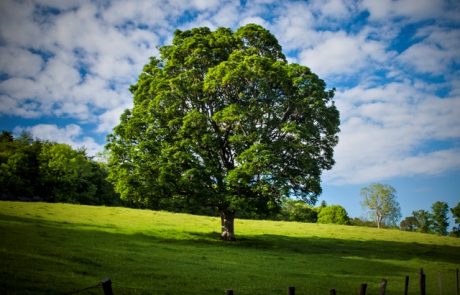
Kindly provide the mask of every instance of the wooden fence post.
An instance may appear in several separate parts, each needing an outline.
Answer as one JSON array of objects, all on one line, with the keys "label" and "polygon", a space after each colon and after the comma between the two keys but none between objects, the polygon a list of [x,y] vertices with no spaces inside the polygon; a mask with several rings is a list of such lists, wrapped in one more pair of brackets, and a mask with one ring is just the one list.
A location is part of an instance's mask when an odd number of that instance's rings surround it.
[{"label": "wooden fence post", "polygon": [[113,295],[112,286],[112,284],[110,278],[106,277],[108,278],[104,278],[101,282],[104,293],[104,295]]},{"label": "wooden fence post", "polygon": [[459,270],[457,267],[456,272],[456,295],[460,295],[459,284]]},{"label": "wooden fence post", "polygon": [[363,283],[362,285],[361,283],[360,291],[359,295],[364,295],[366,294],[367,284]]},{"label": "wooden fence post", "polygon": [[330,291],[330,295],[336,295],[336,290],[335,289],[331,289]]},{"label": "wooden fence post", "polygon": [[226,289],[226,295],[233,295],[234,294],[232,289],[228,289],[227,291]]},{"label": "wooden fence post", "polygon": [[405,279],[405,284],[404,295],[408,295],[409,283],[409,276],[406,276]]},{"label": "wooden fence post", "polygon": [[426,276],[423,271],[423,268],[421,268],[420,273],[420,295],[426,295]]},{"label": "wooden fence post", "polygon": [[288,290],[288,295],[295,295],[295,287],[289,287]]},{"label": "wooden fence post", "polygon": [[380,284],[380,288],[379,295],[385,295],[387,283],[388,281],[386,279],[382,279],[382,280]]}]

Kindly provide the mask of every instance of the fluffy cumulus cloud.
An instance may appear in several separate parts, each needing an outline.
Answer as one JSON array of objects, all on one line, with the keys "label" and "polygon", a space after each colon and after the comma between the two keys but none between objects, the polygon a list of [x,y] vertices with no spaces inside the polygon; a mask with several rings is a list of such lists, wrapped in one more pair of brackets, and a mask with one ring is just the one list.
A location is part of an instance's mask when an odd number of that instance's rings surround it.
[{"label": "fluffy cumulus cloud", "polygon": [[93,156],[97,156],[97,154],[103,150],[103,146],[99,144],[91,137],[84,135],[84,130],[78,125],[74,124],[70,124],[64,127],[60,127],[54,124],[40,124],[30,127],[23,127],[19,126],[15,128],[14,133],[18,133],[25,132],[29,133],[33,138],[37,138],[42,140],[62,143],[67,144],[71,146],[75,149],[85,149],[88,155]]},{"label": "fluffy cumulus cloud", "polygon": [[[441,99],[409,82],[402,82],[367,88],[360,86],[337,93],[337,104],[342,113],[342,122],[340,138],[340,142],[336,150],[337,163],[333,170],[326,174],[326,180],[341,183],[355,183],[370,182],[400,176],[410,176],[424,174],[432,175],[441,174],[449,170],[458,169],[460,161],[460,149],[457,144],[460,137],[460,129],[452,126],[460,126],[460,96]],[[432,141],[441,142],[453,142],[446,147],[433,149],[430,145]]]},{"label": "fluffy cumulus cloud", "polygon": [[418,31],[414,38],[422,39],[421,41],[416,43],[402,53],[397,59],[402,63],[410,67],[419,72],[435,75],[443,75],[447,74],[453,70],[452,68],[460,64],[460,53],[458,49],[460,46],[460,30],[453,29],[434,26],[423,28]]},{"label": "fluffy cumulus cloud", "polygon": [[[77,4],[65,5],[60,2],[44,1],[2,1],[1,35],[2,45],[0,53],[2,54],[1,71],[4,76],[0,84],[2,99],[1,113],[31,118],[43,116],[70,117],[83,121],[91,121],[105,125],[104,118],[97,115],[118,109],[120,105],[128,105],[130,98],[127,88],[133,82],[148,57],[156,53],[154,46],[157,42],[158,36],[154,32],[115,22],[107,7],[89,2],[82,1]],[[114,15],[118,13],[114,3]]]},{"label": "fluffy cumulus cloud", "polygon": [[[0,116],[8,116],[25,120],[16,130],[27,130],[37,137],[68,143],[75,147],[85,146],[92,155],[103,148],[98,144],[117,123],[121,112],[132,105],[129,88],[150,56],[158,54],[157,47],[171,42],[174,30],[205,26],[215,29],[220,26],[235,28],[248,23],[257,23],[267,28],[278,38],[290,61],[307,65],[332,87],[337,87],[336,104],[341,113],[342,123],[339,144],[336,149],[336,165],[324,178],[327,183],[362,183],[406,175],[433,175],[460,168],[460,85],[458,78],[460,71],[460,6],[456,1],[440,0],[393,0],[371,1],[336,0],[280,1],[267,0],[247,1],[194,0],[110,1],[2,0],[0,4]],[[43,117],[57,122],[50,125],[39,124]],[[71,123],[64,126],[58,122],[61,118]],[[91,131],[79,126],[95,126]]]}]

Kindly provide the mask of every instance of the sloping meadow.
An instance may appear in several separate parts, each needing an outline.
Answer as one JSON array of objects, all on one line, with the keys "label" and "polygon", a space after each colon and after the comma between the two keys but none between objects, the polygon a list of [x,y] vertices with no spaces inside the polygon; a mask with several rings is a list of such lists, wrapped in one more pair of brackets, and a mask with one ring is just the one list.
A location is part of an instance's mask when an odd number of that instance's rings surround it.
[{"label": "sloping meadow", "polygon": [[224,242],[219,239],[220,218],[125,208],[42,203],[0,202],[0,294],[64,294],[86,289],[84,294],[104,294],[98,283],[107,276],[111,279],[114,294],[223,294],[228,289],[233,289],[236,294],[285,294],[288,286],[296,286],[296,294],[328,294],[330,289],[335,288],[338,294],[358,293],[361,283],[368,283],[368,294],[377,294],[381,279],[388,279],[387,294],[402,294],[406,275],[410,276],[409,294],[418,294],[418,273],[422,267],[427,277],[427,294],[455,294],[456,282],[456,269],[460,267],[460,239],[392,230],[346,226],[267,221],[235,220],[237,242]]}]

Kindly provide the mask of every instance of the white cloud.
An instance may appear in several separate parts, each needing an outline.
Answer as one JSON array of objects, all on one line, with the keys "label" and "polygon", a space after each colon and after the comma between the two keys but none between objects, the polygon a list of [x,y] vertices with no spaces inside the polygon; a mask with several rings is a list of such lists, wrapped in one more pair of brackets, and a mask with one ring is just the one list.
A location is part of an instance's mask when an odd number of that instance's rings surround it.
[{"label": "white cloud", "polygon": [[306,3],[300,2],[292,3],[288,2],[283,4],[279,14],[276,19],[273,26],[274,34],[278,37],[280,42],[285,50],[289,50],[301,48],[309,48],[318,41],[318,35],[313,28],[315,23],[315,18],[312,11]]},{"label": "white cloud", "polygon": [[32,43],[36,44],[37,48],[44,44],[40,39],[44,35],[40,26],[28,20],[33,19],[34,5],[26,4],[17,1],[9,0],[2,0],[0,3],[0,10],[1,14],[0,21],[0,32],[1,40],[10,46],[15,47],[21,47],[26,48]]},{"label": "white cloud", "polygon": [[240,21],[240,25],[243,26],[249,24],[257,24],[266,28],[267,27],[269,27],[269,23],[264,19],[261,17],[257,16],[253,16],[251,17],[247,17],[245,18]]},{"label": "white cloud", "polygon": [[237,23],[239,18],[240,8],[239,2],[231,2],[222,6],[217,12],[217,13],[212,16],[212,22],[216,24],[217,26],[228,27],[232,27]]},{"label": "white cloud", "polygon": [[85,148],[88,155],[95,156],[99,152],[103,151],[103,145],[96,143],[94,139],[90,137],[84,135],[83,129],[78,125],[74,124],[70,124],[61,128],[56,125],[52,124],[39,124],[34,126],[25,128],[19,126],[14,129],[14,133],[19,133],[25,131],[30,133],[33,138],[38,138],[38,139],[67,144],[71,146],[75,149],[81,148]]},{"label": "white cloud", "polygon": [[319,15],[319,18],[322,23],[326,23],[327,21],[342,20],[351,17],[351,15],[357,11],[357,3],[359,2],[347,0],[315,0],[309,2],[311,9],[315,11],[315,13]]},{"label": "white cloud", "polygon": [[149,24],[154,24],[165,21],[168,11],[171,11],[170,6],[167,2],[159,1],[137,1],[136,6],[126,1],[113,1],[109,7],[101,13],[104,19],[104,20],[113,25],[119,25],[131,21],[131,22]]},{"label": "white cloud", "polygon": [[21,48],[9,47],[0,47],[0,69],[8,73],[9,75],[22,77],[31,78],[35,76],[40,72],[43,65],[43,60],[39,55],[31,53],[31,52]]},{"label": "white cloud", "polygon": [[410,83],[404,82],[369,88],[358,86],[352,89],[337,93],[337,105],[342,115],[342,123],[339,143],[335,151],[336,166],[330,171],[325,174],[325,180],[334,183],[362,183],[397,177],[424,174],[440,174],[460,167],[460,162],[457,157],[460,153],[458,147],[445,148],[421,153],[420,148],[434,140],[444,141],[460,139],[460,129],[452,126],[460,126],[460,97],[453,97],[441,99],[425,91],[426,89]]},{"label": "white cloud", "polygon": [[398,58],[401,63],[414,69],[419,72],[441,75],[447,73],[452,66],[460,64],[460,31],[447,28],[429,27],[420,30],[416,35],[417,38],[423,38],[423,40],[413,45],[403,52]]},{"label": "white cloud", "polygon": [[7,114],[11,116],[18,116],[24,118],[37,118],[44,114],[37,111],[36,103],[32,102],[22,101],[24,102],[19,102],[15,99],[10,97],[7,95],[0,95],[0,114]]},{"label": "white cloud", "polygon": [[368,40],[365,35],[348,35],[344,32],[338,32],[336,33],[325,33],[317,44],[311,48],[305,49],[300,53],[300,59],[302,63],[310,67],[316,73],[322,77],[350,75],[358,73],[364,70],[370,71],[374,71],[379,67],[383,67],[383,62],[387,60],[388,56],[384,45],[377,41]]},{"label": "white cloud", "polygon": [[45,91],[43,86],[39,85],[35,80],[24,78],[11,78],[0,83],[0,91],[10,94],[14,95],[14,98],[20,102],[25,100],[34,98],[43,95]]},{"label": "white cloud", "polygon": [[191,3],[193,7],[199,10],[204,10],[213,9],[220,5],[221,4],[219,0],[192,0]]},{"label": "white cloud", "polygon": [[100,132],[108,132],[112,131],[113,127],[117,125],[119,121],[120,117],[120,116],[124,111],[124,110],[128,108],[132,108],[132,104],[128,104],[124,105],[120,105],[117,107],[109,110],[100,115],[98,119],[99,119],[99,123],[97,131]]},{"label": "white cloud", "polygon": [[438,17],[444,13],[443,5],[445,2],[442,0],[383,0],[376,1],[370,0],[364,0],[362,3],[363,8],[368,10],[371,18],[378,19],[386,19],[398,17],[405,17],[417,20],[424,18],[431,18]]},{"label": "white cloud", "polygon": [[[1,61],[1,71],[7,74],[8,79],[0,82],[0,90],[2,102],[1,113],[28,117],[50,116],[75,118],[81,121],[97,121],[100,113],[118,109],[120,105],[125,105],[130,98],[128,87],[135,79],[150,56],[159,52],[153,46],[158,43],[158,36],[153,32],[135,27],[127,29],[118,27],[107,20],[113,21],[110,13],[120,11],[117,7],[127,8],[120,2],[115,2],[111,11],[88,2],[82,2],[68,10],[68,6],[53,6],[63,10],[58,13],[52,13],[46,16],[46,23],[37,23],[34,3],[26,2],[2,2],[2,9],[9,13],[1,13],[8,21],[2,18],[0,32],[8,47],[0,47]],[[131,4],[133,16],[142,14],[149,19],[166,17],[165,13],[155,13],[159,8],[152,2],[144,2],[143,8]],[[140,9],[149,8],[153,13]],[[51,1],[43,5],[53,5]],[[99,130],[108,130],[105,126]]]}]

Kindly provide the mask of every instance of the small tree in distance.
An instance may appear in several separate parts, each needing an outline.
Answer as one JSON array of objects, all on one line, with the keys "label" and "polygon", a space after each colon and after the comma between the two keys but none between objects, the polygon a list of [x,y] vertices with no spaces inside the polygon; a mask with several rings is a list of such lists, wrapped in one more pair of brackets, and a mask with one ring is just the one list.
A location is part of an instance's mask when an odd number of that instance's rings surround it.
[{"label": "small tree in distance", "polygon": [[342,206],[338,205],[331,205],[325,207],[321,209],[318,215],[318,218],[317,223],[334,224],[343,224],[341,225],[349,224],[350,220],[347,211]]},{"label": "small tree in distance", "polygon": [[432,226],[433,222],[432,221],[432,217],[431,213],[425,210],[417,210],[412,212],[413,217],[416,219],[417,223],[417,231],[424,233],[428,233],[432,232]]},{"label": "small tree in distance", "polygon": [[317,211],[304,202],[300,200],[296,200],[288,199],[283,204],[281,210],[281,215],[282,219],[290,221],[306,222],[313,223],[317,222],[317,215],[318,215]]},{"label": "small tree in distance", "polygon": [[400,208],[399,204],[396,199],[396,190],[392,186],[376,183],[362,189],[361,194],[365,200],[361,201],[363,206],[369,209],[370,216],[374,219],[376,223],[378,228],[380,228],[384,225],[390,226],[391,225],[396,225],[401,216]]},{"label": "small tree in distance", "polygon": [[417,219],[413,216],[409,216],[400,222],[400,229],[406,231],[416,231],[418,228],[418,224]]},{"label": "small tree in distance", "polygon": [[447,214],[449,210],[448,204],[445,202],[438,201],[434,203],[433,202],[432,207],[432,208],[433,230],[437,233],[441,235],[447,235],[447,229],[449,224],[448,222],[448,218]]}]

